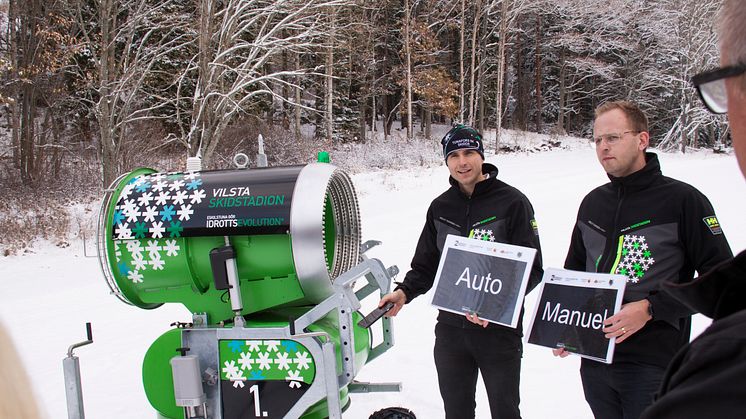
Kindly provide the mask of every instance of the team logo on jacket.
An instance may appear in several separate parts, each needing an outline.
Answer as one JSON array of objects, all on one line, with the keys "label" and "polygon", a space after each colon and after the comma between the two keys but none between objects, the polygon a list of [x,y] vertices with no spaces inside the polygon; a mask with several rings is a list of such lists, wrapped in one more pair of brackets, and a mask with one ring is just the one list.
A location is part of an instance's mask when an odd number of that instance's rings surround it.
[{"label": "team logo on jacket", "polygon": [[705,224],[710,230],[713,235],[715,235],[722,234],[722,230],[718,220],[713,214],[712,216],[708,216],[703,218],[703,221]]},{"label": "team logo on jacket", "polygon": [[618,263],[613,270],[614,273],[627,276],[632,283],[637,283],[644,277],[646,273],[655,262],[645,237],[641,235],[624,235],[620,237],[620,250],[617,259]]},{"label": "team logo on jacket", "polygon": [[472,229],[469,235],[469,238],[486,241],[494,242],[495,240],[494,234],[492,230],[488,229]]}]

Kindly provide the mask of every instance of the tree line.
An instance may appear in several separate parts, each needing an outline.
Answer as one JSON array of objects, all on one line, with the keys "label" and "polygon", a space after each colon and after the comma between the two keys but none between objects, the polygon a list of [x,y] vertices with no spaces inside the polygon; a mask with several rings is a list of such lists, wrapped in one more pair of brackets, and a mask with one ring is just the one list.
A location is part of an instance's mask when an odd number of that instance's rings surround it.
[{"label": "tree line", "polygon": [[715,20],[721,0],[472,0],[70,0],[4,0],[0,2],[4,28],[0,42],[0,103],[7,137],[0,155],[3,177],[34,186],[60,176],[71,165],[93,157],[103,187],[137,163],[137,150],[156,155],[163,149],[200,157],[209,165],[228,132],[250,126],[276,127],[287,147],[309,135],[329,145],[391,136],[395,126],[411,137],[431,138],[431,123],[466,122],[484,131],[495,130],[494,150],[499,150],[500,128],[590,137],[594,106],[609,99],[636,100],[650,118],[654,144],[665,149],[729,145],[726,120],[709,114],[700,106],[689,81],[693,74],[718,65]]}]

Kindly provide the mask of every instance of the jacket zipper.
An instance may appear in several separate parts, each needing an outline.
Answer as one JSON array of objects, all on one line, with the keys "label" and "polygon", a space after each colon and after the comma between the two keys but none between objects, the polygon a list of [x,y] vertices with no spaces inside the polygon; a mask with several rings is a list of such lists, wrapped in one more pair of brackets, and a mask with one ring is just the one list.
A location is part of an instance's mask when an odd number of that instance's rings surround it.
[{"label": "jacket zipper", "polygon": [[620,185],[618,192],[618,200],[616,210],[614,216],[613,228],[608,236],[606,246],[606,251],[603,259],[599,265],[601,269],[597,268],[597,272],[606,273],[613,273],[609,271],[613,265],[613,263],[616,259],[618,248],[617,244],[618,240],[617,233],[620,229],[619,224],[621,209],[625,196],[624,185]]},{"label": "jacket zipper", "polygon": [[466,231],[464,233],[464,237],[469,237],[470,233],[471,226],[470,219],[470,206],[472,198],[468,196],[466,203],[466,222],[464,226]]}]

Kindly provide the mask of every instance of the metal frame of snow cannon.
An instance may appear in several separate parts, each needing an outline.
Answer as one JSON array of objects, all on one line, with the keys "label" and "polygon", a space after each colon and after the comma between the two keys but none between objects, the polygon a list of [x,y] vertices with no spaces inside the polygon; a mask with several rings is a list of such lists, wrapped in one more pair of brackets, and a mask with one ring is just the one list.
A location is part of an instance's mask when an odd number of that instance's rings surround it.
[{"label": "metal frame of snow cannon", "polygon": [[[346,386],[351,393],[362,393],[401,390],[401,383],[360,383],[352,381],[359,371],[355,364],[354,339],[352,313],[361,308],[361,300],[378,290],[381,297],[389,292],[392,277],[399,273],[396,265],[386,269],[379,260],[361,255],[361,263],[339,276],[333,284],[334,293],[285,327],[273,328],[255,328],[238,326],[231,328],[193,327],[182,329],[182,346],[190,348],[190,354],[198,356],[201,371],[220,371],[218,342],[225,340],[277,340],[284,339],[296,341],[306,347],[310,351],[319,371],[310,387],[284,417],[288,419],[300,418],[310,407],[322,400],[326,399],[329,419],[340,419],[342,408],[339,397],[340,390]],[[309,326],[334,311],[338,313],[342,369],[338,374],[333,340],[326,332],[294,332],[304,330]],[[220,408],[222,398],[220,386],[204,384],[207,401],[206,418],[225,419]],[[384,316],[382,320],[382,341],[371,349],[367,362],[379,356],[394,345],[392,320]],[[368,283],[356,292],[353,289],[357,280],[364,276]],[[378,244],[379,242],[368,241],[361,246],[361,253]],[[261,418],[260,406],[255,406],[257,412]]]}]

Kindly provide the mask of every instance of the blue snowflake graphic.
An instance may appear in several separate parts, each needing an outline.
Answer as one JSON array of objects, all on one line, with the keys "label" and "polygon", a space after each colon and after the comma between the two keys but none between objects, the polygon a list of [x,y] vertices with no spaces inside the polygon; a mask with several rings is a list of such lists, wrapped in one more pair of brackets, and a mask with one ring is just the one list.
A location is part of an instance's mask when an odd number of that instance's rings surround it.
[{"label": "blue snowflake graphic", "polygon": [[117,265],[121,275],[125,275],[129,274],[130,270],[126,263],[122,262],[121,262]]},{"label": "blue snowflake graphic", "polygon": [[250,374],[249,379],[252,380],[266,380],[266,377],[262,372],[258,371],[252,371]]},{"label": "blue snowflake graphic", "polygon": [[198,187],[202,185],[202,180],[200,179],[195,179],[193,180],[187,184],[186,189],[190,190],[194,190],[198,188]]},{"label": "blue snowflake graphic", "polygon": [[115,211],[113,215],[113,225],[117,225],[124,221],[125,217],[122,211],[120,210],[115,210]]},{"label": "blue snowflake graphic", "polygon": [[235,352],[241,352],[243,347],[243,341],[237,340],[233,340],[228,343],[228,345],[233,353],[237,353]]},{"label": "blue snowflake graphic", "polygon": [[146,191],[150,188],[151,188],[151,183],[147,181],[144,182],[136,187],[136,191],[140,193],[142,193]]},{"label": "blue snowflake graphic", "polygon": [[174,206],[172,205],[166,205],[160,213],[162,217],[162,221],[172,221],[173,217],[176,213],[174,210]]},{"label": "blue snowflake graphic", "polygon": [[289,353],[296,352],[298,351],[298,344],[296,341],[288,340],[283,340],[281,344],[285,350],[285,351]]}]

